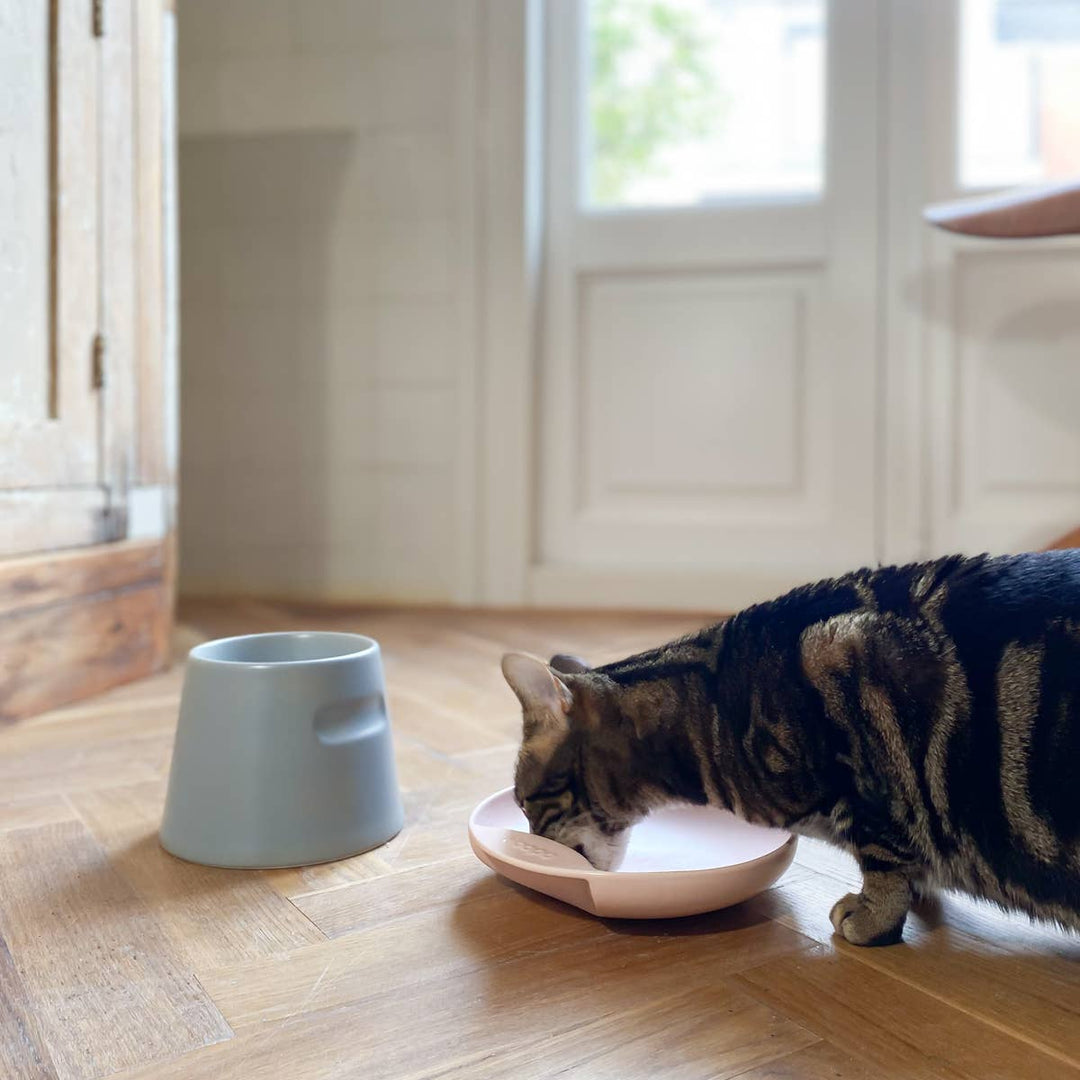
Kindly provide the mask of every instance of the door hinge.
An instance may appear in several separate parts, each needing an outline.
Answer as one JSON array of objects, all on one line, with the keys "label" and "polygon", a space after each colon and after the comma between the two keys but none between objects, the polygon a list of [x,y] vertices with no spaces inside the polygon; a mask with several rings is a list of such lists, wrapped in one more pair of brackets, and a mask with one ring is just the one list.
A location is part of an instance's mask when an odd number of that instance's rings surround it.
[{"label": "door hinge", "polygon": [[104,0],[91,0],[92,6],[92,22],[93,36],[101,39],[104,35]]},{"label": "door hinge", "polygon": [[92,385],[94,389],[99,390],[105,386],[105,338],[100,332],[94,336],[92,347]]}]

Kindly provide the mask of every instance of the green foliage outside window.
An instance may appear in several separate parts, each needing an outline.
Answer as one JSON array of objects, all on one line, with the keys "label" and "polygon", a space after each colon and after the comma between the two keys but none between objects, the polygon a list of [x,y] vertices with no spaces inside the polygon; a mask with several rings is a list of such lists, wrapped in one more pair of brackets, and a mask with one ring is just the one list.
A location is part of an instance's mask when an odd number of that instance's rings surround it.
[{"label": "green foliage outside window", "polygon": [[631,182],[662,173],[664,150],[707,136],[723,119],[725,100],[709,61],[709,41],[706,26],[690,5],[671,0],[590,0],[589,17],[591,74],[588,105],[591,130],[590,200],[595,206],[624,203]]}]

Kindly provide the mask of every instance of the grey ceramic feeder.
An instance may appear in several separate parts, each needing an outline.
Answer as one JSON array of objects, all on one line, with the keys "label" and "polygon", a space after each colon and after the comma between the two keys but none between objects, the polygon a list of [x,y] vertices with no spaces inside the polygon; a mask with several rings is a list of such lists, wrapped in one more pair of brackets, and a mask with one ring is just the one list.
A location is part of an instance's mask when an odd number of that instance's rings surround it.
[{"label": "grey ceramic feeder", "polygon": [[195,862],[223,867],[262,868],[302,865],[339,859],[377,847],[395,835],[403,826],[403,811],[397,783],[380,650],[376,641],[360,635],[324,632],[289,632],[234,637],[205,643],[192,650],[187,664],[160,843],[175,856]]}]

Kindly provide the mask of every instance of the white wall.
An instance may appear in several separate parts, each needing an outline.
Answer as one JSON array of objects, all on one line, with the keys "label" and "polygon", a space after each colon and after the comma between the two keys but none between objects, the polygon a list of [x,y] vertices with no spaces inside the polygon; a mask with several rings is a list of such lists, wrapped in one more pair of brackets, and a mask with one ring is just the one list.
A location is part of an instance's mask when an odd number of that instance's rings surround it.
[{"label": "white wall", "polygon": [[181,589],[189,593],[244,592],[342,599],[381,598],[440,601],[466,598],[471,587],[473,291],[473,4],[462,0],[186,0],[179,7],[181,270]]}]

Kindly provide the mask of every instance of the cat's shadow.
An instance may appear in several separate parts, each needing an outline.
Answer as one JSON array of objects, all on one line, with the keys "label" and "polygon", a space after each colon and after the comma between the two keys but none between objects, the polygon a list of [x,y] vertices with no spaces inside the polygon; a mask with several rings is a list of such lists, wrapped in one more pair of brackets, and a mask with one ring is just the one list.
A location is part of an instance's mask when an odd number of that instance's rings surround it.
[{"label": "cat's shadow", "polygon": [[[675,964],[688,954],[678,939],[701,939],[698,948],[710,951],[712,938],[721,962],[729,944],[724,937],[750,931],[752,940],[764,943],[771,937],[766,930],[759,938],[755,931],[777,923],[780,935],[791,932],[790,944],[805,964],[834,963],[836,952],[868,961],[874,958],[834,936],[828,921],[829,899],[821,894],[808,899],[795,876],[788,892],[784,882],[741,904],[712,913],[672,920],[629,920],[601,919],[500,878],[476,883],[456,901],[452,917],[453,931],[468,950],[484,960],[488,999],[520,994],[532,973],[540,978],[540,968],[578,970],[613,948],[623,956],[616,987],[607,987],[603,993],[614,996],[612,1007],[631,999],[653,965],[649,943],[631,944],[626,938],[650,939],[660,956],[667,953]],[[928,954],[927,979],[952,955],[966,968],[978,968],[983,978],[1013,980],[1018,961],[1030,977],[1053,980],[1080,970],[1080,937],[962,897],[930,895],[918,901],[911,912],[903,942],[885,950],[910,977],[918,976],[919,954]],[[504,919],[496,927],[490,919],[478,916],[479,900],[504,905]],[[514,942],[515,926],[521,926],[521,946]],[[844,883],[836,881],[836,899],[844,892]],[[790,950],[773,939],[771,946],[780,945],[779,955]],[[805,949],[799,948],[797,935],[804,939]],[[775,947],[764,950],[777,956]]]},{"label": "cat's shadow", "polygon": [[642,994],[669,993],[681,984],[677,975],[690,957],[709,957],[710,940],[720,946],[730,934],[732,947],[744,957],[749,955],[755,943],[771,937],[767,926],[776,912],[772,901],[762,898],[709,914],[669,920],[603,920],[564,903],[498,878],[477,882],[456,898],[451,913],[451,930],[458,944],[474,956],[484,1009],[494,1023],[514,1025],[521,1010],[558,1000],[561,1008],[573,1010],[573,1001],[589,1000],[588,1013],[614,1016],[640,1007]]},{"label": "cat's shadow", "polygon": [[[597,935],[609,934],[658,938],[713,935],[735,930],[746,929],[774,918],[768,899],[772,890],[745,903],[701,915],[670,919],[618,919],[597,917],[568,904],[503,878],[498,877],[477,882],[462,892],[455,906],[458,913],[467,908],[473,901],[500,894],[522,905],[522,918],[527,921],[529,908],[555,914],[567,920],[567,925],[578,924],[582,927],[604,928]],[[472,921],[456,920],[456,929],[461,930],[467,943],[471,941],[481,951],[487,951],[489,941],[485,932],[475,933]]]}]

